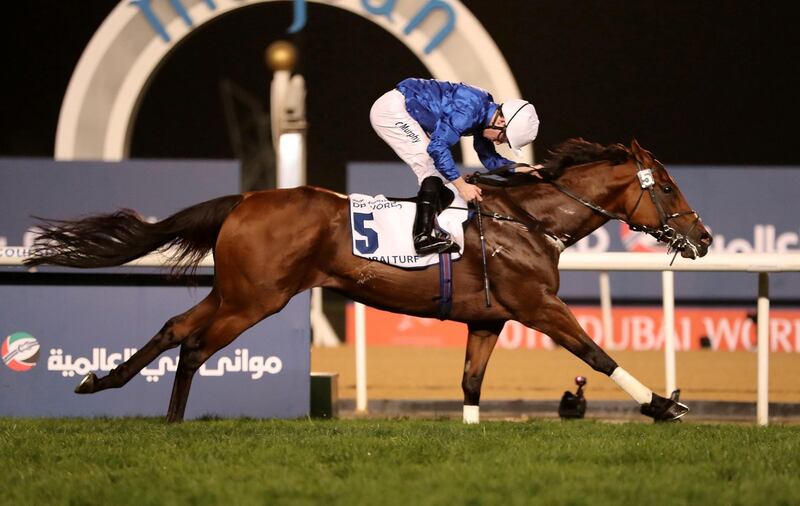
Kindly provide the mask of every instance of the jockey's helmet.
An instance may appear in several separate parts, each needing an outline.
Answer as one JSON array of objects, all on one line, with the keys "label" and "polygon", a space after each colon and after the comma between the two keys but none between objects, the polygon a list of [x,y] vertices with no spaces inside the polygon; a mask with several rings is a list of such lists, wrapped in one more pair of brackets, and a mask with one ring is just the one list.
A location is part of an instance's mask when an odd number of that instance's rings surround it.
[{"label": "jockey's helmet", "polygon": [[532,142],[537,136],[539,125],[539,120],[535,108],[530,102],[520,99],[513,99],[504,102],[501,106],[501,111],[506,121],[506,125],[505,131],[509,146],[517,156],[521,155],[521,148]]}]

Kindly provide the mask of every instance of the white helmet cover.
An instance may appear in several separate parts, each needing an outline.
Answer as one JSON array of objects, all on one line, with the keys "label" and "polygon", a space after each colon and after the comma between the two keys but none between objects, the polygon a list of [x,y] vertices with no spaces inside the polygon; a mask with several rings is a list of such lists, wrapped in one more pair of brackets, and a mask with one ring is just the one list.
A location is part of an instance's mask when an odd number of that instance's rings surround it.
[{"label": "white helmet cover", "polygon": [[520,149],[534,140],[538,134],[539,120],[534,107],[531,103],[520,99],[513,99],[505,102],[501,105],[501,110],[506,122],[506,135],[510,147],[517,156],[521,155]]}]

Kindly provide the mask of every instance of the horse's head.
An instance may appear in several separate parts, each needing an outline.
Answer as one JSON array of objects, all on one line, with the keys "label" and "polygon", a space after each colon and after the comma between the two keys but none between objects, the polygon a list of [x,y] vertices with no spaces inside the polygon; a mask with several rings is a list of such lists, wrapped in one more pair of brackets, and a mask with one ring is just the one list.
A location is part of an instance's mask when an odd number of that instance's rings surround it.
[{"label": "horse's head", "polygon": [[[634,230],[650,234],[687,258],[701,257],[707,254],[712,238],[696,212],[690,206],[675,182],[660,162],[634,140],[629,148],[619,144],[605,146],[578,138],[569,139],[550,151],[549,156],[538,169],[546,184],[556,188],[558,192],[594,212],[577,214],[573,208],[565,207],[552,200],[552,194],[548,197],[532,192],[526,195],[535,197],[525,202],[526,193],[520,190],[513,195],[507,191],[513,205],[526,213],[531,223],[537,223],[569,245],[581,239],[609,219],[617,219],[625,222]],[[512,176],[504,186],[524,188],[541,180],[524,173]],[[530,206],[530,212],[524,209],[526,204]]]},{"label": "horse's head", "polygon": [[630,146],[631,159],[627,162],[635,170],[636,176],[626,191],[624,208],[628,223],[632,229],[645,232],[668,244],[670,249],[679,251],[684,258],[693,258],[705,256],[712,241],[712,237],[700,218],[688,203],[678,186],[661,163],[654,158],[651,153],[641,147],[635,139]]}]

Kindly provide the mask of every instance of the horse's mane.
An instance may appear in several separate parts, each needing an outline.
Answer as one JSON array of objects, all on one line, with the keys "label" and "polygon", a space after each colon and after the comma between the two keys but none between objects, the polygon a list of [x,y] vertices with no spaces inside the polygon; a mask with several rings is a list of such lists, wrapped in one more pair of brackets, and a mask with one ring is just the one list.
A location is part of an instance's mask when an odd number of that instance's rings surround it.
[{"label": "horse's mane", "polygon": [[571,138],[558,145],[548,152],[548,156],[543,163],[542,172],[546,179],[556,179],[563,174],[565,169],[572,166],[601,161],[608,161],[615,165],[622,163],[628,160],[631,155],[630,151],[622,144],[612,144],[607,146],[587,141],[582,138]]},{"label": "horse's mane", "polygon": [[[548,156],[538,171],[545,181],[551,181],[559,178],[567,168],[595,162],[608,161],[614,166],[625,162],[631,158],[632,154],[624,145],[618,143],[605,146],[578,138],[572,138],[563,142],[548,152]],[[468,181],[479,182],[493,186],[517,186],[533,184],[543,181],[541,179],[526,173],[514,173],[508,174],[505,167],[496,170],[502,171],[495,174],[480,174],[476,172]]]}]

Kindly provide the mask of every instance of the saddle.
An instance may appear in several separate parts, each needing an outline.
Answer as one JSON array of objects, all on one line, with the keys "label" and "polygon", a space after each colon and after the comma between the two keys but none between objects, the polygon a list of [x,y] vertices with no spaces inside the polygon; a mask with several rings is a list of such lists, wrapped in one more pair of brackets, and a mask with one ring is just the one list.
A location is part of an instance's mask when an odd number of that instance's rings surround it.
[{"label": "saddle", "polygon": [[[435,255],[419,256],[414,249],[412,231],[416,208],[416,198],[388,198],[383,195],[372,196],[360,194],[349,194],[352,241],[352,251],[354,255],[405,269],[417,269],[439,264],[439,257]],[[451,192],[441,192],[440,203],[443,210],[437,217],[438,226],[448,233],[459,247],[459,253],[453,253],[453,260],[460,258],[464,245],[464,225],[468,217],[468,210],[465,202]]]}]

